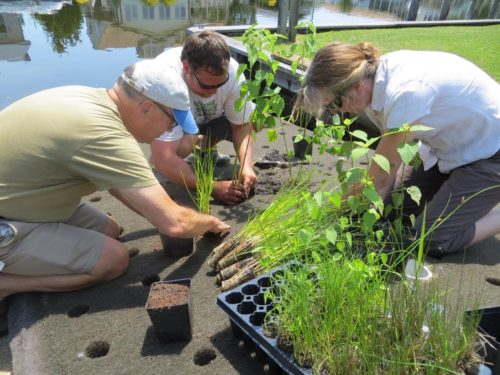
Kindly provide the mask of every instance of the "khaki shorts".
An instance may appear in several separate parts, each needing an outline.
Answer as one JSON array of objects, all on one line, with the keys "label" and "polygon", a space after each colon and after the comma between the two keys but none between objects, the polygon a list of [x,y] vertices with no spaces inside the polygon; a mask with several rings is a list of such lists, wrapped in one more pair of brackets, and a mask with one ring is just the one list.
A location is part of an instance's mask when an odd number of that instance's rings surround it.
[{"label": "khaki shorts", "polygon": [[0,224],[7,224],[15,228],[15,235],[12,241],[4,241],[4,246],[0,245],[0,259],[5,265],[2,273],[30,276],[38,276],[61,275],[88,273],[94,268],[103,251],[107,236],[103,234],[109,224],[109,217],[103,212],[84,202],[67,222],[34,223],[22,222],[0,218]]}]

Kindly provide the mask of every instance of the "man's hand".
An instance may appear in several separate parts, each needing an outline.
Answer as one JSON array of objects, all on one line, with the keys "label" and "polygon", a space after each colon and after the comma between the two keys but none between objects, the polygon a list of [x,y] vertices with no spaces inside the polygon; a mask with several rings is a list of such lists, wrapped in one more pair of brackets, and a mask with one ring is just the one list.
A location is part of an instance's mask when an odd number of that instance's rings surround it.
[{"label": "man's hand", "polygon": [[257,178],[255,173],[252,167],[242,168],[240,179],[240,182],[245,192],[247,198],[249,195],[250,191],[255,185],[257,181]]},{"label": "man's hand", "polygon": [[208,232],[217,233],[221,234],[221,236],[227,233],[231,230],[231,226],[227,224],[219,219],[215,217],[214,216],[214,220],[215,218],[212,228],[209,229]]},{"label": "man's hand", "polygon": [[239,183],[229,180],[225,180],[223,181],[214,181],[212,195],[214,199],[218,202],[229,205],[234,205],[239,203],[246,199],[247,195],[243,186]]}]

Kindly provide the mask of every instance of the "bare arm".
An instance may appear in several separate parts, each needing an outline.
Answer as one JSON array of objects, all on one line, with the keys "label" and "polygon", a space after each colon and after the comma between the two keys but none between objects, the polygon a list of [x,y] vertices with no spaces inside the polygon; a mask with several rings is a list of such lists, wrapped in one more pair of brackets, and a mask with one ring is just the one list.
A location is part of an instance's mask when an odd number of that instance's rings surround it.
[{"label": "bare arm", "polygon": [[375,151],[375,153],[383,156],[387,158],[390,164],[390,174],[380,168],[377,163],[372,161],[369,170],[369,175],[371,178],[379,195],[384,199],[393,186],[395,178],[401,164],[401,158],[397,150],[398,146],[404,142],[408,142],[413,138],[410,133],[402,132],[383,136],[380,141]]},{"label": "bare arm", "polygon": [[[156,169],[163,175],[167,177],[170,181],[176,184],[186,186],[190,189],[196,190],[196,176],[191,167],[183,158],[191,152],[193,146],[189,137],[185,136],[181,140],[168,142],[156,140],[151,143],[152,158]],[[218,201],[223,203],[232,205],[241,202],[246,196],[240,187],[236,185],[231,181],[214,181],[212,196]]]},{"label": "bare arm", "polygon": [[177,205],[168,195],[160,184],[147,187],[133,188],[123,188],[111,189],[110,193],[131,209],[147,219],[153,225],[163,234],[174,237],[192,237],[201,235],[207,232],[213,232],[218,233],[229,230],[230,226],[213,216],[201,214],[191,209]]},{"label": "bare arm", "polygon": [[241,125],[235,125],[231,124],[232,136],[232,141],[240,163],[240,181],[243,186],[246,193],[248,194],[249,190],[256,184],[256,175],[253,168],[253,148],[252,129],[250,124],[246,123]]},{"label": "bare arm", "polygon": [[182,158],[188,155],[192,149],[193,141],[191,137],[185,135],[181,140],[168,142],[164,141],[156,140],[151,143],[152,158],[156,169],[174,183],[180,185],[184,185],[191,189],[196,189],[196,176],[187,162]]}]

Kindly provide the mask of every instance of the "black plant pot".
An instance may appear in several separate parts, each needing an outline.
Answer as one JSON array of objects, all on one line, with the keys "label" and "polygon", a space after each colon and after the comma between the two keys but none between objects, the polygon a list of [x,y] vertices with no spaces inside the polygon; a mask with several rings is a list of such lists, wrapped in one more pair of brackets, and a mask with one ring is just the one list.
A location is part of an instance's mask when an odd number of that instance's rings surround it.
[{"label": "black plant pot", "polygon": [[190,291],[190,287],[191,279],[180,279],[174,280],[156,282],[151,285],[149,296],[145,307],[155,330],[160,340],[166,343],[180,341],[189,341],[192,336],[191,326],[192,318],[192,305]]},{"label": "black plant pot", "polygon": [[296,136],[293,137],[293,142],[294,156],[297,158],[302,160],[306,158],[307,155],[312,155],[313,144],[308,142],[305,138],[300,140],[301,141],[295,142],[295,138]]},{"label": "black plant pot", "polygon": [[160,238],[162,246],[167,256],[174,257],[178,258],[190,255],[193,251],[194,246],[194,242],[193,238],[179,238],[171,237],[161,234],[160,233]]},{"label": "black plant pot", "polygon": [[477,310],[466,311],[466,316],[479,313],[480,314],[479,327],[481,331],[485,333],[493,339],[491,343],[493,345],[487,345],[483,347],[479,347],[478,354],[485,359],[485,362],[489,363],[488,367],[490,367],[494,374],[500,373],[500,349],[499,345],[500,341],[500,306],[495,306],[491,307],[488,307]]}]

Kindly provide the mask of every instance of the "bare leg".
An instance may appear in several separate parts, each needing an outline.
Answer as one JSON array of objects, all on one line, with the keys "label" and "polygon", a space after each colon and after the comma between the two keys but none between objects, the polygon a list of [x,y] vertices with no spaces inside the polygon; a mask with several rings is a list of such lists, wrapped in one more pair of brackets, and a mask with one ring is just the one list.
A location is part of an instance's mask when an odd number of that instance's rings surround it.
[{"label": "bare leg", "polygon": [[495,207],[497,208],[492,209],[488,214],[484,216],[475,223],[475,234],[471,243],[471,245],[493,236],[496,234],[500,233],[500,207]]},{"label": "bare leg", "polygon": [[104,234],[114,239],[116,239],[120,236],[123,229],[118,223],[112,216],[108,216],[109,220],[108,226],[107,226],[105,231]]},{"label": "bare leg", "polygon": [[12,294],[23,292],[37,291],[50,292],[61,292],[82,289],[93,285],[111,280],[123,274],[127,268],[129,259],[128,253],[124,245],[115,239],[108,238],[105,243],[105,247],[101,256],[93,270],[87,274],[62,275],[46,276],[29,276],[0,273],[0,300]]}]

